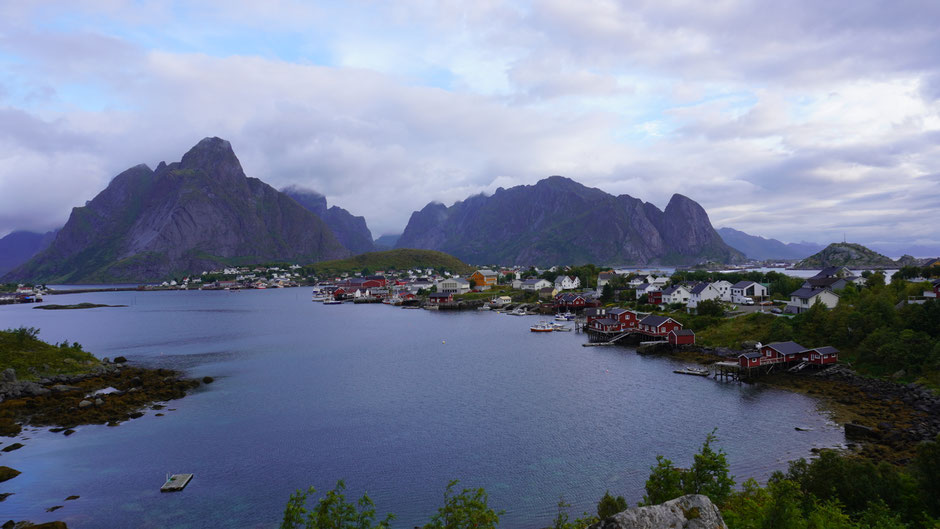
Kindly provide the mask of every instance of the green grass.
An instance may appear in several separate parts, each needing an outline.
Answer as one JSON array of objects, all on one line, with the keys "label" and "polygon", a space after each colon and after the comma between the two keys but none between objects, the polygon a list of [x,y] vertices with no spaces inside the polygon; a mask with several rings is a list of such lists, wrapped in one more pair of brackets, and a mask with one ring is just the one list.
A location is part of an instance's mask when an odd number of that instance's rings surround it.
[{"label": "green grass", "polygon": [[721,320],[717,325],[711,326],[700,331],[696,329],[696,344],[708,347],[728,347],[734,349],[740,349],[743,341],[766,341],[770,333],[772,323],[776,317],[768,314],[754,313],[750,315]]},{"label": "green grass", "polygon": [[82,350],[79,344],[69,344],[53,345],[38,339],[38,328],[20,328],[0,331],[0,366],[4,369],[12,367],[16,372],[17,378],[23,380],[33,380],[37,378],[28,368],[34,368],[43,376],[62,374],[74,374],[85,372],[99,362],[93,355]]},{"label": "green grass", "polygon": [[411,249],[398,249],[382,252],[369,252],[345,259],[319,262],[309,266],[319,274],[351,273],[367,269],[373,272],[377,270],[395,270],[402,271],[417,268],[425,269],[429,268],[436,269],[442,267],[446,270],[462,274],[472,273],[473,269],[455,257],[439,251]]}]

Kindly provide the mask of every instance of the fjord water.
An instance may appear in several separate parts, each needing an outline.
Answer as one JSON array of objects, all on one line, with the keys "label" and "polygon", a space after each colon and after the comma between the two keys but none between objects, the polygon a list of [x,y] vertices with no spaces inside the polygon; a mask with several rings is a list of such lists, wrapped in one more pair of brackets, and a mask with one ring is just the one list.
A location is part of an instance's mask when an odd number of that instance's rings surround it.
[{"label": "fjord water", "polygon": [[[325,306],[311,301],[307,288],[256,291],[124,292],[49,296],[46,303],[94,302],[128,307],[54,311],[33,310],[30,305],[0,306],[0,328],[38,326],[45,341],[75,340],[100,357],[123,355],[136,364],[179,369],[194,377],[213,376],[217,381],[155,413],[115,426],[82,426],[70,437],[35,428],[23,433],[25,448],[0,456],[0,463],[24,473],[0,486],[0,492],[14,492],[0,507],[0,519],[64,520],[73,528],[149,527],[276,527],[290,493],[312,485],[323,492],[344,478],[351,499],[367,491],[380,513],[395,512],[394,528],[423,525],[441,503],[448,480],[461,479],[461,486],[487,488],[492,506],[505,510],[501,527],[530,528],[550,526],[560,496],[573,505],[572,515],[591,510],[606,489],[636,504],[657,453],[687,467],[709,431],[715,428],[736,477],[765,479],[792,459],[809,456],[810,448],[841,444],[842,432],[819,412],[815,400],[785,391],[672,374],[682,363],[663,357],[642,357],[623,347],[580,347],[587,338],[575,333],[530,333],[528,327],[539,319],[486,313],[409,310],[380,305]],[[164,495],[158,492],[167,472],[196,474],[184,492]],[[44,511],[53,505],[65,506],[51,514]]]}]

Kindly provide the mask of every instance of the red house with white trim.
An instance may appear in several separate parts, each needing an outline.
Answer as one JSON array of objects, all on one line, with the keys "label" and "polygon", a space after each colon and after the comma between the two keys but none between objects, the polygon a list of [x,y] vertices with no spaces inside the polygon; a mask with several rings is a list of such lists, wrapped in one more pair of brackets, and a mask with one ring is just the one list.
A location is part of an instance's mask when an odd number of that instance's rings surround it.
[{"label": "red house with white trim", "polygon": [[823,365],[834,364],[838,362],[838,350],[831,346],[827,346],[807,350],[804,360],[808,361],[810,364],[819,365]]},{"label": "red house with white trim", "polygon": [[659,336],[663,337],[667,336],[670,331],[682,329],[682,325],[671,318],[663,316],[649,315],[638,322],[638,330],[651,336]]},{"label": "red house with white trim", "polygon": [[667,336],[669,343],[675,346],[680,345],[694,345],[695,341],[695,333],[690,329],[671,330]]},{"label": "red house with white trim", "polygon": [[803,346],[793,341],[777,342],[763,345],[760,350],[762,356],[761,365],[773,363],[788,363],[802,360],[807,349]]}]

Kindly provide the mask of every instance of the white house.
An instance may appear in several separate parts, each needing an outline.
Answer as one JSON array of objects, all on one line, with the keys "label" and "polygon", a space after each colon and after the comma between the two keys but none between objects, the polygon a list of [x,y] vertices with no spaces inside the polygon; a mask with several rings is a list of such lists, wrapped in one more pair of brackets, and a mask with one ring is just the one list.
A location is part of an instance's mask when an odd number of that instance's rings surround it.
[{"label": "white house", "polygon": [[690,298],[687,306],[691,308],[696,308],[701,301],[710,300],[721,300],[721,292],[710,283],[699,282],[690,289]]},{"label": "white house", "polygon": [[571,290],[580,287],[581,283],[579,278],[575,276],[571,276],[561,275],[556,278],[554,284],[555,288],[559,290]]},{"label": "white house", "polygon": [[731,302],[732,298],[731,289],[733,285],[729,282],[725,280],[722,280],[711,283],[712,287],[719,291],[719,299],[722,301]]},{"label": "white house", "polygon": [[745,303],[747,299],[758,301],[766,297],[768,293],[766,287],[758,283],[751,281],[741,281],[731,286],[732,303]]},{"label": "white house", "polygon": [[636,288],[645,283],[647,283],[646,279],[642,277],[638,276],[631,279],[628,283],[631,288]]},{"label": "white house", "polygon": [[531,278],[524,281],[522,281],[520,286],[521,290],[534,291],[538,291],[544,288],[553,286],[552,283],[544,279],[535,278]]},{"label": "white house", "polygon": [[638,299],[645,298],[648,293],[654,291],[659,290],[659,287],[648,283],[644,283],[636,287],[636,298]]},{"label": "white house", "polygon": [[469,292],[470,288],[470,284],[467,280],[457,277],[452,277],[450,278],[443,279],[437,283],[437,289],[439,293],[463,294]]},{"label": "white house", "polygon": [[616,272],[612,271],[606,271],[598,273],[597,288],[602,289],[606,285],[616,276]]},{"label": "white house", "polygon": [[829,309],[834,308],[838,304],[839,296],[835,293],[828,289],[820,289],[800,288],[790,294],[790,300],[785,309],[787,313],[799,314],[807,310],[815,304],[817,300]]},{"label": "white house", "polygon": [[679,285],[674,285],[667,288],[662,291],[662,299],[663,303],[671,304],[672,303],[681,303],[686,304],[690,301],[691,295],[689,291],[685,286]]},{"label": "white house", "polygon": [[659,277],[655,277],[649,276],[652,280],[647,282],[654,285],[658,288],[664,287],[668,282],[668,277],[664,276]]}]

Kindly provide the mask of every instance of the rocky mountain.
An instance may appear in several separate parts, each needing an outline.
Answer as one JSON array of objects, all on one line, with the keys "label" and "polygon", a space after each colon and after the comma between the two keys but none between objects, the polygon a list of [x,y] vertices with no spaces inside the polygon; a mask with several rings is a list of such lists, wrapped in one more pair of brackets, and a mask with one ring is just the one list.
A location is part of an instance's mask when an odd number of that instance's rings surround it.
[{"label": "rocky mountain", "polygon": [[395,247],[440,250],[469,263],[529,264],[537,265],[594,263],[611,265],[626,264],[692,264],[702,261],[738,262],[745,258],[742,254],[725,244],[712,226],[704,209],[690,198],[675,194],[663,212],[653,205],[627,195],[614,196],[595,188],[589,188],[565,177],[552,176],[532,185],[498,189],[492,196],[476,195],[448,207],[438,203],[431,203],[413,214]]},{"label": "rocky mountain", "polygon": [[793,267],[797,269],[819,269],[834,266],[842,266],[855,269],[866,269],[893,268],[897,266],[896,262],[888,257],[874,251],[861,245],[852,243],[833,243],[820,252],[801,261]]},{"label": "rocky mountain", "polygon": [[385,234],[376,239],[374,242],[377,250],[386,250],[394,248],[401,236],[401,234]]},{"label": "rocky mountain", "polygon": [[289,197],[257,179],[246,177],[229,143],[219,138],[206,138],[186,153],[180,162],[160,163],[154,171],[144,164],[133,167],[116,176],[105,189],[83,207],[73,208],[69,219],[49,248],[3,278],[10,281],[27,280],[50,283],[109,282],[140,282],[187,274],[231,264],[286,260],[308,262],[345,257],[349,254],[322,220]]},{"label": "rocky mountain", "polygon": [[784,243],[775,239],[767,239],[763,237],[751,235],[732,228],[724,227],[717,230],[722,239],[730,246],[740,251],[750,259],[764,260],[779,259],[803,259],[823,249],[822,245],[808,242],[794,243]]},{"label": "rocky mountain", "polygon": [[43,233],[24,231],[14,231],[0,239],[0,276],[24,263],[51,244],[59,229]]},{"label": "rocky mountain", "polygon": [[354,216],[347,210],[334,206],[327,208],[327,202],[326,197],[314,191],[292,186],[280,190],[304,207],[318,216],[327,224],[341,244],[354,254],[358,254],[375,251],[376,247],[373,242],[372,235],[363,216]]}]

